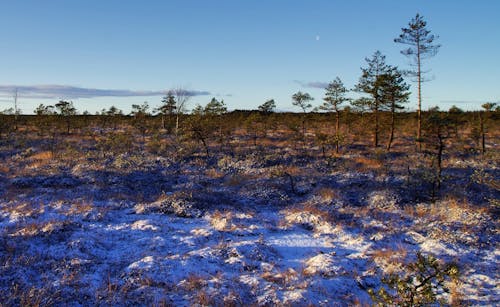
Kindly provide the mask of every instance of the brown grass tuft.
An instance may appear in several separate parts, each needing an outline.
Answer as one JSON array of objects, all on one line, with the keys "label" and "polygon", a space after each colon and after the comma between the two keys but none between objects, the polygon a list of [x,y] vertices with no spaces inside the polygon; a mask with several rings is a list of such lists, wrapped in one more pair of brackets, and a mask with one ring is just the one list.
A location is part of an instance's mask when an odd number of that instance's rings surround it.
[{"label": "brown grass tuft", "polygon": [[395,249],[391,248],[384,248],[377,250],[372,250],[369,254],[378,265],[383,268],[386,273],[390,274],[399,271],[404,263],[407,257],[408,251],[404,246],[398,245]]},{"label": "brown grass tuft", "polygon": [[189,274],[185,280],[184,280],[182,285],[185,290],[190,291],[201,290],[203,286],[207,285],[206,284],[206,280],[201,276],[194,273],[190,273],[192,274]]},{"label": "brown grass tuft", "polygon": [[290,284],[293,281],[297,279],[298,275],[298,274],[294,269],[290,268],[285,271],[281,272],[266,272],[262,273],[261,277],[265,280],[282,286],[286,286]]},{"label": "brown grass tuft", "polygon": [[359,168],[362,170],[369,170],[380,169],[383,165],[383,163],[379,160],[371,158],[360,156],[362,157],[358,157],[354,158],[354,161],[361,166]]},{"label": "brown grass tuft", "polygon": [[37,168],[50,164],[54,157],[53,153],[50,151],[45,151],[34,154],[28,159],[32,162],[28,165],[28,168]]},{"label": "brown grass tuft", "polygon": [[218,210],[217,210],[211,215],[210,219],[210,223],[216,230],[221,231],[233,231],[237,228],[236,227],[232,222],[233,217],[233,213],[229,211],[226,211],[222,212]]},{"label": "brown grass tuft", "polygon": [[219,170],[218,170],[214,168],[210,168],[205,171],[205,175],[210,178],[213,179],[219,179],[224,177],[225,175],[224,173]]},{"label": "brown grass tuft", "polygon": [[338,193],[336,190],[329,188],[325,187],[321,187],[323,188],[318,189],[316,193],[320,196],[323,201],[329,203],[333,201],[335,199],[339,197]]}]

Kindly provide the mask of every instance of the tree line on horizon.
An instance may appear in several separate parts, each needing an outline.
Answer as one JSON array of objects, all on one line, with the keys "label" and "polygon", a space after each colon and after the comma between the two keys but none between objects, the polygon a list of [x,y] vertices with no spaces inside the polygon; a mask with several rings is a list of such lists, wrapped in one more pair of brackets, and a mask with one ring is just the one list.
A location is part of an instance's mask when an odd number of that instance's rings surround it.
[{"label": "tree line on horizon", "polygon": [[[408,77],[417,84],[416,136],[415,140],[420,150],[422,146],[422,95],[421,83],[427,80],[423,77],[422,62],[426,59],[435,55],[440,47],[435,41],[438,37],[433,35],[427,28],[427,23],[421,15],[417,14],[409,23],[407,27],[401,29],[401,33],[393,42],[408,46],[400,52],[409,58],[411,69],[403,70],[386,62],[386,57],[377,49],[370,58],[365,58],[366,66],[361,68],[361,75],[357,84],[349,90],[338,76],[326,86],[322,104],[314,108],[311,103],[314,99],[309,93],[298,91],[291,96],[293,106],[300,108],[301,120],[301,133],[304,138],[307,132],[307,115],[310,111],[331,113],[335,115],[333,140],[331,140],[338,153],[342,137],[340,130],[340,124],[342,113],[354,111],[370,113],[373,118],[372,143],[374,147],[379,147],[381,127],[380,129],[381,113],[390,113],[390,131],[386,150],[390,150],[394,136],[396,117],[396,113],[405,109],[410,93],[410,87],[404,77]],[[179,135],[181,117],[187,113],[187,103],[191,96],[187,90],[182,88],[168,91],[162,99],[159,107],[152,109],[147,102],[132,105],[132,111],[127,115],[134,118],[134,124],[144,137],[147,129],[144,118],[155,115],[161,117],[161,128]],[[70,117],[79,114],[72,101],[61,100],[53,106],[40,104],[33,112],[38,116],[58,115],[64,121],[66,133],[70,133],[71,124]],[[205,116],[217,122],[228,109],[223,100],[219,100],[214,97],[205,106],[197,105],[190,112],[196,119]],[[258,106],[258,111],[265,115],[275,112],[276,106],[274,99],[270,99]],[[124,112],[114,106],[95,113],[107,117],[114,117],[125,116]],[[2,113],[15,115],[14,125],[17,131],[18,122],[17,95],[16,91],[14,110],[7,110]],[[197,135],[201,129],[200,123],[209,124],[201,120],[196,123],[191,123],[191,130]],[[495,103],[486,103],[481,106],[488,112],[500,109]],[[353,99],[347,96],[350,91],[360,94],[361,98]],[[452,106],[449,111],[456,113],[463,112],[458,107]],[[86,110],[82,115],[91,115]],[[482,126],[483,119],[479,118]],[[435,107],[431,111],[438,111]]]}]

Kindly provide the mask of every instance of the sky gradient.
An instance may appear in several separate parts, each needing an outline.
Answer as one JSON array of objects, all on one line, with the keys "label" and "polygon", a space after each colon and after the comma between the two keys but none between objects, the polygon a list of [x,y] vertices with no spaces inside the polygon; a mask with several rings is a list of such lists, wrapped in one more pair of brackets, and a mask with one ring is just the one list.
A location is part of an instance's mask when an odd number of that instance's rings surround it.
[{"label": "sky gradient", "polygon": [[[319,87],[339,76],[348,88],[354,88],[366,59],[379,49],[386,56],[388,63],[407,70],[409,61],[399,51],[405,47],[392,42],[417,12],[424,16],[432,33],[439,36],[439,42],[442,46],[437,55],[423,63],[432,81],[423,84],[423,109],[437,105],[446,110],[453,104],[463,109],[478,109],[482,103],[500,101],[500,1],[492,0],[470,1],[461,0],[419,1],[382,0],[378,1],[296,0],[241,1],[229,0],[182,0],[162,1],[74,0],[20,1],[0,0],[0,111],[13,106],[13,88],[18,88],[19,104],[24,114],[31,114],[38,104],[54,104],[60,99],[72,100],[79,111],[87,110],[92,113],[114,105],[128,113],[131,105],[148,101],[153,108],[160,104],[162,93],[178,86],[193,92],[188,108],[198,103],[204,105],[213,97],[224,99],[229,109],[255,109],[268,99],[274,98],[280,111],[300,111],[292,106],[291,95],[299,90],[309,92],[315,99],[312,105],[320,105],[325,91]],[[409,109],[416,108],[416,84],[412,83]]]}]

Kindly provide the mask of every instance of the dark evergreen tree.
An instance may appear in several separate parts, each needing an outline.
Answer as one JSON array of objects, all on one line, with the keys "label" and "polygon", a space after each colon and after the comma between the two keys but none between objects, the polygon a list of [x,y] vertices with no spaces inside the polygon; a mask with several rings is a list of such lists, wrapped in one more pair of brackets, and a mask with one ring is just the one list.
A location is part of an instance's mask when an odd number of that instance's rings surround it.
[{"label": "dark evergreen tree", "polygon": [[172,120],[177,108],[177,103],[175,99],[175,97],[172,91],[168,91],[166,96],[165,96],[161,99],[162,104],[157,110],[161,116],[162,122],[162,127],[163,129],[167,129],[166,118],[167,116]]},{"label": "dark evergreen tree", "polygon": [[69,134],[70,130],[71,116],[73,116],[77,114],[77,110],[76,109],[71,101],[60,100],[56,105],[55,103],[55,107],[58,111],[58,115],[65,119],[66,125],[66,133]]},{"label": "dark evergreen tree", "polygon": [[335,124],[335,138],[336,152],[339,153],[339,145],[340,137],[339,133],[340,129],[340,117],[341,105],[345,102],[351,100],[345,96],[348,90],[338,76],[335,80],[328,84],[326,88],[325,97],[323,98],[324,102],[320,107],[320,109],[330,112],[335,112],[336,121]]},{"label": "dark evergreen tree", "polygon": [[221,115],[227,112],[227,108],[223,100],[219,101],[215,98],[211,98],[213,99],[205,106],[204,113],[207,115]]},{"label": "dark evergreen tree", "polygon": [[381,76],[387,74],[390,69],[389,65],[386,64],[384,55],[380,51],[376,51],[371,58],[367,58],[365,59],[368,65],[366,68],[361,68],[362,74],[354,90],[358,92],[368,94],[370,97],[364,97],[355,101],[353,104],[357,107],[370,110],[374,117],[373,146],[377,147],[379,142],[380,124],[379,112],[384,108],[386,103],[383,91],[384,81]]},{"label": "dark evergreen tree", "polygon": [[407,103],[410,94],[409,89],[409,85],[405,81],[402,75],[402,72],[395,67],[389,67],[388,71],[385,74],[381,75],[382,97],[385,106],[389,108],[391,116],[390,123],[390,132],[389,139],[387,145],[387,151],[391,150],[391,146],[394,138],[395,122],[395,116],[397,111],[404,109],[403,103]]},{"label": "dark evergreen tree", "polygon": [[269,99],[271,100],[268,100],[264,103],[258,107],[259,111],[260,111],[267,114],[274,112],[274,110],[276,107],[276,105],[274,99]]}]

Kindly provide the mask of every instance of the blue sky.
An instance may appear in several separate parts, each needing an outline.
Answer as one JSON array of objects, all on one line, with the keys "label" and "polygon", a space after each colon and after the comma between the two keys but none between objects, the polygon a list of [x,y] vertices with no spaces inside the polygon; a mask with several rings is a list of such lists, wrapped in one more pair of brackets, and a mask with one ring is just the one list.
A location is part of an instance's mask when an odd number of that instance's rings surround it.
[{"label": "blue sky", "polygon": [[[80,111],[87,110],[94,112],[114,105],[128,113],[131,105],[147,101],[153,106],[159,106],[163,91],[180,86],[195,93],[188,104],[191,109],[197,103],[204,105],[213,97],[223,99],[230,109],[254,109],[268,99],[275,99],[279,110],[293,110],[291,95],[299,90],[308,92],[315,98],[314,105],[321,104],[324,90],[308,86],[328,82],[339,76],[350,89],[357,83],[365,59],[378,50],[387,56],[387,63],[408,69],[408,59],[398,52],[404,47],[392,42],[417,12],[424,16],[432,33],[440,36],[439,41],[442,46],[437,55],[424,63],[432,81],[423,84],[423,108],[437,105],[446,110],[453,104],[465,109],[478,109],[483,102],[500,101],[500,17],[500,0],[469,1],[454,0],[426,1],[381,0],[377,1],[297,0],[238,1],[234,0],[184,0],[160,1],[76,0],[18,1],[0,0],[0,111],[13,106],[13,88],[18,88],[20,108],[29,115],[39,103],[54,104],[60,99],[71,99]],[[414,93],[408,106],[411,110],[417,105]],[[416,92],[416,84],[412,84],[411,91]]]}]

